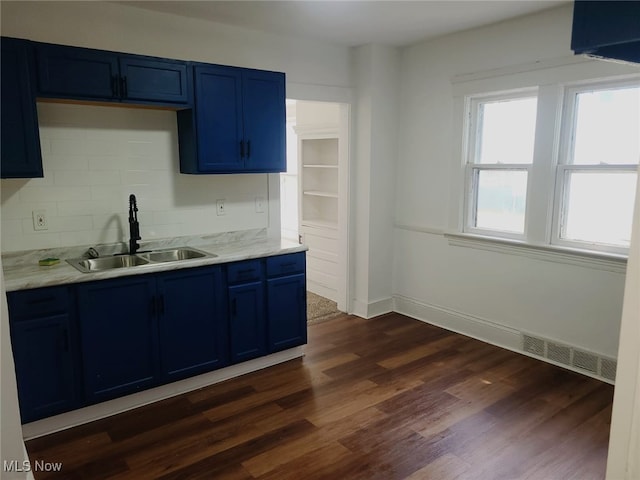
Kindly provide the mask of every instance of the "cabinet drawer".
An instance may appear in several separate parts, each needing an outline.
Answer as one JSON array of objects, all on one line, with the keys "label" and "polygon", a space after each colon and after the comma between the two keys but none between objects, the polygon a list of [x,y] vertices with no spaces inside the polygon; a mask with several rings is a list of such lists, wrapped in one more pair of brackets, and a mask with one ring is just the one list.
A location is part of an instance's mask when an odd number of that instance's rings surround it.
[{"label": "cabinet drawer", "polygon": [[228,283],[235,283],[260,279],[262,275],[262,264],[260,259],[255,259],[229,264],[227,267],[227,277]]},{"label": "cabinet drawer", "polygon": [[267,258],[267,276],[271,277],[296,273],[303,273],[305,269],[305,252],[296,253],[270,257]]},{"label": "cabinet drawer", "polygon": [[7,293],[9,311],[12,319],[31,318],[46,314],[49,314],[67,311],[69,306],[69,291],[67,287],[51,287],[12,292]]}]

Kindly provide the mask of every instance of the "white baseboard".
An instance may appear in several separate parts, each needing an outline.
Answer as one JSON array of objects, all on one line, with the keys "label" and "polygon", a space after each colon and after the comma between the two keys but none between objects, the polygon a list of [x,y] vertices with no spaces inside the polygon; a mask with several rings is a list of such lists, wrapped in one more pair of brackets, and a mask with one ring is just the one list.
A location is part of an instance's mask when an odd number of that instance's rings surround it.
[{"label": "white baseboard", "polygon": [[394,302],[392,297],[387,298],[368,303],[355,299],[354,299],[352,304],[353,308],[352,314],[367,319],[381,315],[395,311],[394,310]]},{"label": "white baseboard", "polygon": [[113,415],[168,398],[195,390],[297,358],[304,356],[304,347],[300,346],[255,359],[189,378],[119,398],[103,402],[26,424],[22,426],[23,438],[27,440],[56,432]]},{"label": "white baseboard", "polygon": [[394,311],[419,320],[498,346],[520,352],[522,343],[520,332],[516,330],[479,317],[438,306],[427,304],[405,296],[398,295],[394,297]]}]

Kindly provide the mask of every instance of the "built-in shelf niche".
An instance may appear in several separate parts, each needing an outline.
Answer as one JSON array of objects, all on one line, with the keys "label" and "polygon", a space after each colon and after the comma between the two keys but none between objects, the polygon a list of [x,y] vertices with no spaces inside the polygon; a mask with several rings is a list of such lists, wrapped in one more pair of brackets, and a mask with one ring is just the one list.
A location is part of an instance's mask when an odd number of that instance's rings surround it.
[{"label": "built-in shelf niche", "polygon": [[302,212],[301,224],[318,227],[337,229],[338,223],[338,187],[339,183],[338,150],[338,140],[337,135],[329,138],[300,138],[300,149],[302,164],[301,186],[302,194],[301,202]]}]

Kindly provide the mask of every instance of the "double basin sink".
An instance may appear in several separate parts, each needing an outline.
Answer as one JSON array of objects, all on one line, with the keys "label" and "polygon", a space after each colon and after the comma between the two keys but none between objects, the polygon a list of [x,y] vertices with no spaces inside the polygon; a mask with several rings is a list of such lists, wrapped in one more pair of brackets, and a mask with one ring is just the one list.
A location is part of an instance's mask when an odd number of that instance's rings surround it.
[{"label": "double basin sink", "polygon": [[179,248],[163,249],[139,253],[134,255],[123,254],[106,257],[67,259],[67,263],[84,273],[96,272],[122,268],[134,267],[160,263],[175,262],[195,259],[208,258],[215,258],[217,255],[209,253],[190,247],[183,247]]}]

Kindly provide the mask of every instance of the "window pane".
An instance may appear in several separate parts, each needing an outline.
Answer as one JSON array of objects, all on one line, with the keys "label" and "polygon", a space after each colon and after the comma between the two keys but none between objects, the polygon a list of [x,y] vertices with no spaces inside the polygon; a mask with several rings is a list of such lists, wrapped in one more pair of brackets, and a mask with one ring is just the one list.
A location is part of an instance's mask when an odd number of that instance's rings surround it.
[{"label": "window pane", "polygon": [[576,111],[575,140],[573,158],[573,164],[638,164],[640,153],[640,88],[633,87],[578,93],[576,100]]},{"label": "window pane", "polygon": [[524,233],[524,227],[527,185],[527,171],[513,170],[479,170],[477,181],[477,194],[475,227],[484,229],[518,233]]},{"label": "window pane", "polygon": [[566,239],[628,247],[630,242],[631,229],[636,186],[636,172],[569,172],[567,180],[567,193],[562,237]]},{"label": "window pane", "polygon": [[478,147],[476,151],[478,156],[476,163],[489,164],[525,164],[532,163],[534,144],[537,104],[537,99],[533,97],[482,103],[479,106],[479,121],[480,127],[477,142]]}]

